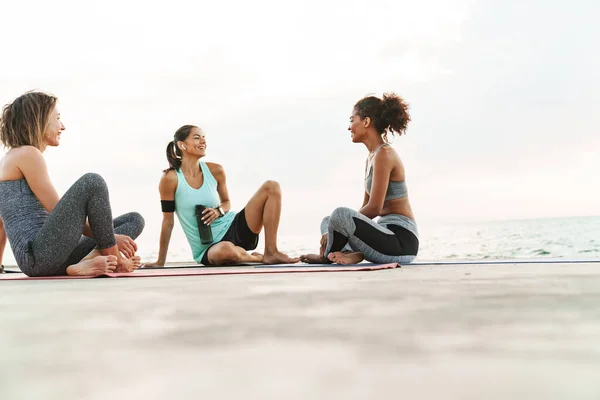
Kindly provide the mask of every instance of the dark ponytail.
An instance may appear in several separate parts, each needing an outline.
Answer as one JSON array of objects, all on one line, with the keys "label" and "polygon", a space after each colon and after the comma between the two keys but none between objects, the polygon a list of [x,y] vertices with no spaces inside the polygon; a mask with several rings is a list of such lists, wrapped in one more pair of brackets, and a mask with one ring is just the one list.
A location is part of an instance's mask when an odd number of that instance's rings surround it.
[{"label": "dark ponytail", "polygon": [[377,132],[382,135],[387,141],[387,133],[401,135],[406,133],[408,122],[411,120],[408,112],[409,106],[401,97],[394,93],[384,93],[383,98],[380,99],[374,96],[369,96],[362,99],[356,103],[355,108],[357,114],[362,118],[369,117],[372,121]]},{"label": "dark ponytail", "polygon": [[169,168],[163,172],[171,170],[176,170],[180,169],[182,161],[183,156],[181,151],[177,145],[177,142],[181,141],[185,141],[188,137],[193,129],[198,127],[192,125],[184,125],[177,130],[174,135],[174,140],[168,143],[166,150],[166,154],[167,160],[169,164]]}]

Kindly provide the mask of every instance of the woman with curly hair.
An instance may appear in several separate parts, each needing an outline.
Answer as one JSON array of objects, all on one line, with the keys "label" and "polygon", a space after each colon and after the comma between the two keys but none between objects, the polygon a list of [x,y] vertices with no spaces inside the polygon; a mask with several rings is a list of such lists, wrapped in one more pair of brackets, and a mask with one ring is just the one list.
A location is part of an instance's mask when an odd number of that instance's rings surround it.
[{"label": "woman with curly hair", "polygon": [[411,263],[417,255],[419,244],[417,227],[408,197],[404,166],[399,156],[387,141],[387,134],[404,134],[410,120],[407,103],[396,94],[386,92],[381,99],[373,96],[366,97],[357,102],[350,118],[349,129],[353,143],[363,143],[369,152],[366,162],[365,177],[365,189],[363,205],[358,211],[343,207],[335,209],[331,215],[321,222],[321,245],[320,254],[310,254],[301,256],[301,261],[312,263],[328,263],[351,264],[360,262],[364,259],[377,263]]},{"label": "woman with curly hair", "polygon": [[27,276],[52,276],[69,275],[96,276],[111,272],[131,272],[139,266],[140,258],[134,254],[138,248],[133,240],[142,232],[144,221],[139,213],[128,213],[113,220],[106,183],[100,175],[92,173],[85,174],[60,198],[50,179],[43,153],[50,146],[59,146],[61,135],[65,128],[60,118],[56,97],[42,92],[28,92],[3,107],[0,123],[0,141],[8,150],[0,162],[0,256],[2,255],[7,237],[19,267]]},{"label": "woman with curly hair", "polygon": [[[156,262],[144,265],[148,267],[164,267],[167,258],[168,248],[174,224],[174,214],[176,214],[191,247],[194,260],[206,266],[213,265],[228,265],[249,262],[260,262],[268,264],[296,263],[300,261],[279,251],[277,245],[277,233],[281,214],[282,196],[279,184],[274,181],[266,181],[250,199],[244,208],[237,213],[232,211],[226,180],[225,170],[220,164],[201,161],[206,154],[207,144],[204,132],[195,125],[184,125],[175,132],[173,140],[167,144],[166,154],[169,167],[163,174],[159,184],[163,220],[161,228],[158,258]],[[264,254],[246,252],[257,247],[259,235],[264,226],[265,242]],[[211,231],[208,236],[202,237],[201,232]]]}]

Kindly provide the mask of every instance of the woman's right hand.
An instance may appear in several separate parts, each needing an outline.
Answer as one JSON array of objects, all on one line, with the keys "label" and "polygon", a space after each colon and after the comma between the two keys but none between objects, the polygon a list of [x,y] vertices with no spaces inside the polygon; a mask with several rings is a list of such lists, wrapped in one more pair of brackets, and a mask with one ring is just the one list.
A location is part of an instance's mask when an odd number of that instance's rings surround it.
[{"label": "woman's right hand", "polygon": [[320,256],[323,257],[324,257],[324,251],[325,253],[328,238],[328,234],[323,234],[320,241]]}]

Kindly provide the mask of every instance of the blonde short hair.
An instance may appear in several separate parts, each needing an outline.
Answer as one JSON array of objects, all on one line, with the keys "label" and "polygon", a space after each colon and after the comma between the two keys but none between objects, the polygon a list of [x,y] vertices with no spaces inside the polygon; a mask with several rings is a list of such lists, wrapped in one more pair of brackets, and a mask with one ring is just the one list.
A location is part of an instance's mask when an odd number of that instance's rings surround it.
[{"label": "blonde short hair", "polygon": [[38,91],[30,91],[20,96],[11,103],[5,105],[2,110],[2,114],[0,118],[0,141],[6,148],[13,148],[28,145],[41,149],[43,144],[44,136],[49,123],[51,114],[57,102],[57,97],[50,94]]}]

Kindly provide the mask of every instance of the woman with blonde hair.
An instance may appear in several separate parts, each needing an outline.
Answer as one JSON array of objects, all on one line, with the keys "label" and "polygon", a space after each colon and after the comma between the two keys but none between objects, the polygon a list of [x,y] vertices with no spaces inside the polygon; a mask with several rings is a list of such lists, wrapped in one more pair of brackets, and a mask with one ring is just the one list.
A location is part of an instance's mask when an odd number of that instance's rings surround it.
[{"label": "woman with blonde hair", "polygon": [[0,142],[9,150],[0,161],[0,254],[2,254],[7,237],[19,268],[29,276],[50,276],[71,275],[96,276],[111,272],[130,272],[139,267],[140,258],[136,256],[137,246],[133,240],[143,231],[144,221],[139,213],[128,213],[113,220],[106,183],[99,174],[87,173],[77,180],[61,198],[51,182],[43,155],[47,147],[59,145],[61,135],[65,128],[60,118],[56,97],[42,92],[34,91],[24,94],[3,107],[0,123]]}]

